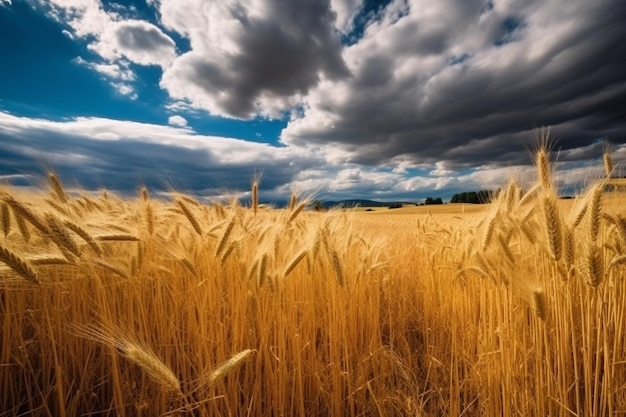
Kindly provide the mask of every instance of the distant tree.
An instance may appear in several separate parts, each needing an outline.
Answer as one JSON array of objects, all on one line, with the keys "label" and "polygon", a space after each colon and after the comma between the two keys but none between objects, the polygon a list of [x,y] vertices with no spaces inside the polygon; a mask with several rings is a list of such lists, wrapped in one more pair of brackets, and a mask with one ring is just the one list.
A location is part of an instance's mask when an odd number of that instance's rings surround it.
[{"label": "distant tree", "polygon": [[434,205],[443,204],[443,202],[441,198],[437,198],[427,197],[424,203],[426,205]]},{"label": "distant tree", "polygon": [[452,203],[461,203],[478,204],[482,204],[490,202],[492,192],[485,190],[477,191],[457,193],[453,195],[450,201]]}]

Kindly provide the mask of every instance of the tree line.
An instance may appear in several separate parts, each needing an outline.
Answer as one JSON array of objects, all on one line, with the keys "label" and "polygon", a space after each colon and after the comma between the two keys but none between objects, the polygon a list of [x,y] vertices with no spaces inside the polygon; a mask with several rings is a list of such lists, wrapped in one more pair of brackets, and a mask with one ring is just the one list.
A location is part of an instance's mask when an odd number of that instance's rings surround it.
[{"label": "tree line", "polygon": [[453,195],[449,203],[461,203],[482,204],[490,202],[491,198],[492,192],[487,190],[483,190],[479,191],[475,191],[458,193]]}]

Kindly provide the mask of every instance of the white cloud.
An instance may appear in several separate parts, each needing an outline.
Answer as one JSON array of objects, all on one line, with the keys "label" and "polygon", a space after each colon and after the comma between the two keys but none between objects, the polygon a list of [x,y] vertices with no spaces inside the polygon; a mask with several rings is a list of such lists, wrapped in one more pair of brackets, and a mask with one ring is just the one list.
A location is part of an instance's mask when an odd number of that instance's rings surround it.
[{"label": "white cloud", "polygon": [[179,115],[173,115],[168,118],[168,124],[174,126],[180,127],[184,127],[188,125],[188,121],[183,117]]},{"label": "white cloud", "polygon": [[341,31],[345,33],[349,32],[353,27],[353,19],[363,4],[363,0],[331,0],[331,7],[336,14],[336,19],[335,26]]},{"label": "white cloud", "polygon": [[130,99],[135,100],[139,97],[138,96],[134,89],[131,85],[124,83],[112,82],[111,84],[116,91],[120,94],[124,96],[128,96]]},{"label": "white cloud", "polygon": [[125,10],[120,6],[114,7],[114,11],[105,11],[100,0],[34,0],[45,10],[50,17],[67,26],[62,32],[72,40],[82,39],[88,41],[88,48],[100,56],[99,62],[88,61],[81,57],[76,57],[76,62],[87,67],[112,80],[111,84],[118,92],[131,98],[137,98],[130,83],[136,80],[136,76],[130,67],[131,63],[142,65],[157,65],[166,68],[174,59],[176,54],[174,41],[157,26],[149,22],[126,18],[119,13]]},{"label": "white cloud", "polygon": [[117,80],[130,82],[136,80],[136,74],[129,68],[129,64],[125,61],[122,60],[114,63],[95,63],[87,61],[81,57],[77,57],[74,62],[87,67],[107,77]]},{"label": "white cloud", "polygon": [[42,7],[46,10],[49,16],[61,23],[66,24],[72,29],[73,35],[82,38],[89,36],[97,36],[104,31],[106,27],[115,17],[108,14],[103,10],[100,0],[34,0]]},{"label": "white cloud", "polygon": [[175,58],[175,42],[156,26],[147,22],[136,20],[126,20],[117,22],[110,22],[104,31],[100,33],[97,41],[92,43],[89,48],[108,61],[113,62],[123,57],[134,63],[142,65],[158,65],[166,68]]},{"label": "white cloud", "polygon": [[[29,161],[51,167],[72,177],[87,187],[105,187],[124,190],[136,189],[138,182],[154,184],[168,182],[204,195],[222,195],[225,189],[236,191],[247,190],[254,173],[263,172],[264,197],[287,198],[291,190],[316,193],[324,199],[357,198],[398,199],[416,201],[427,196],[446,198],[459,191],[487,189],[493,190],[505,185],[509,178],[516,177],[526,186],[535,180],[536,174],[529,155],[525,165],[502,167],[486,164],[474,169],[454,169],[441,160],[433,164],[415,165],[401,158],[386,166],[369,166],[346,162],[325,148],[291,146],[281,147],[224,137],[201,135],[186,127],[165,126],[127,121],[88,117],[59,121],[18,117],[0,111],[0,164],[10,176],[16,172],[6,171],[18,161]],[[556,162],[556,177],[560,186],[575,191],[582,190],[589,180],[603,175],[601,158],[583,165],[578,161]],[[626,146],[616,146],[613,153],[614,164],[619,167],[626,158]],[[171,116],[170,123],[177,120],[177,116]],[[50,151],[50,143],[54,143],[54,150]]]},{"label": "white cloud", "polygon": [[[247,189],[254,172],[263,171],[265,175],[264,186],[270,190],[289,182],[295,173],[315,165],[323,164],[317,156],[303,154],[300,150],[224,137],[200,135],[187,128],[171,127],[127,121],[84,117],[59,122],[42,119],[18,117],[0,111],[0,163],[6,171],[18,160],[40,165],[43,160],[45,165],[72,176],[87,187],[106,187],[126,190],[135,188],[140,180],[160,184],[168,182],[199,191],[204,190],[209,193],[223,193],[224,189]],[[50,143],[54,143],[54,150],[50,150]],[[11,159],[6,159],[5,155],[11,155]]]}]

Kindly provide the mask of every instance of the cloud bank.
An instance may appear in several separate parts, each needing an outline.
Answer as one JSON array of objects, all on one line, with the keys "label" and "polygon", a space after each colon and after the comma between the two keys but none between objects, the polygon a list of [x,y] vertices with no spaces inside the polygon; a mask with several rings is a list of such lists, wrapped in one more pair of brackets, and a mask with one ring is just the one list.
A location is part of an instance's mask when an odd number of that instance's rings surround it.
[{"label": "cloud bank", "polygon": [[[140,128],[169,140],[148,139],[133,123],[86,117],[57,123],[41,120],[23,120],[6,113],[2,116],[3,151],[7,175],[17,173],[19,162],[46,158],[62,164],[89,159],[87,178],[104,178],[106,170],[129,165],[125,184],[146,176],[150,162],[141,162],[133,168],[130,160],[144,161],[141,148],[163,167],[163,172],[190,187],[245,186],[254,170],[265,170],[266,188],[278,193],[295,186],[336,195],[407,196],[433,189],[449,193],[461,187],[492,187],[505,173],[531,171],[529,152],[536,142],[535,129],[550,125],[561,165],[569,170],[562,184],[575,184],[599,162],[604,139],[614,144],[618,162],[626,143],[626,68],[621,57],[626,55],[626,5],[620,0],[531,0],[523,2],[506,0],[388,0],[376,8],[366,0],[226,0],[218,3],[199,0],[152,0],[147,3],[150,13],[100,0],[31,0],[37,7],[62,24],[68,36],[87,45],[93,56],[76,57],[76,62],[106,77],[119,92],[135,99],[140,67],[153,67],[161,70],[158,87],[170,98],[163,106],[176,111],[169,120],[170,127],[147,125]],[[279,143],[259,144],[225,138],[205,137],[189,129],[184,108],[230,119],[288,118]],[[45,132],[59,144],[59,152],[43,155]],[[103,145],[103,131],[119,139]],[[193,180],[193,171],[208,172],[201,180]],[[96,121],[104,131],[89,130]],[[17,129],[19,141],[8,138]],[[83,149],[79,156],[70,149]]]},{"label": "cloud bank", "polygon": [[[24,118],[0,111],[0,180],[19,185],[36,183],[51,168],[69,185],[89,189],[104,188],[134,193],[141,184],[153,189],[169,191],[178,190],[209,198],[245,193],[255,175],[262,174],[261,190],[264,201],[282,201],[292,192],[313,193],[323,199],[360,198],[417,201],[428,196],[449,196],[456,192],[479,189],[497,189],[513,176],[531,182],[535,171],[529,164],[497,168],[487,164],[472,170],[459,171],[447,170],[443,161],[433,167],[416,170],[403,165],[373,167],[341,162],[333,150],[303,148],[295,146],[282,147],[230,138],[201,135],[187,128],[96,118],[79,118],[64,121]],[[588,151],[599,155],[593,162],[558,162],[560,183],[574,190],[591,177],[597,178],[602,175],[602,146],[593,145]],[[618,146],[612,154],[617,165],[626,160],[626,147]],[[565,155],[567,159],[577,160],[576,155]]]}]

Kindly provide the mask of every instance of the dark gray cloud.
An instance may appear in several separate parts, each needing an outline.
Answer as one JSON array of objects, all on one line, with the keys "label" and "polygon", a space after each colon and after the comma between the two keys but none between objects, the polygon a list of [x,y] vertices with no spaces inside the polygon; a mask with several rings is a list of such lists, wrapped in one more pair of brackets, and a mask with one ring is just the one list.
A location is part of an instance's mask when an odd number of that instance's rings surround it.
[{"label": "dark gray cloud", "polygon": [[[240,118],[249,118],[259,113],[273,113],[285,110],[297,102],[297,97],[304,95],[319,83],[321,77],[334,80],[345,79],[350,74],[341,56],[342,45],[334,27],[335,14],[331,11],[329,0],[309,0],[293,1],[270,0],[259,3],[265,12],[252,12],[237,1],[224,1],[223,6],[211,11],[205,21],[195,22],[193,27],[177,30],[189,32],[192,42],[192,50],[176,60],[171,68],[166,70],[161,84],[173,98],[189,100],[193,106],[207,109],[213,113]],[[218,38],[221,34],[227,36],[228,40]],[[198,37],[206,37],[205,41],[199,42]]]},{"label": "dark gray cloud", "polygon": [[[304,116],[292,122],[283,133],[283,142],[295,145],[332,144],[349,152],[347,160],[358,164],[375,165],[386,164],[398,157],[408,158],[416,164],[432,164],[442,161],[450,168],[471,167],[485,164],[502,165],[530,163],[529,150],[536,142],[534,129],[549,125],[558,149],[565,150],[586,146],[606,138],[616,144],[626,144],[626,67],[622,57],[626,55],[626,4],[618,0],[603,0],[596,2],[550,0],[546,2],[515,2],[505,5],[495,2],[490,8],[480,1],[443,1],[418,9],[422,2],[412,1],[410,12],[396,23],[371,28],[364,39],[346,51],[344,56],[355,76],[347,83],[328,84],[310,94]],[[586,153],[574,154],[578,158],[600,157]]]}]

